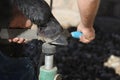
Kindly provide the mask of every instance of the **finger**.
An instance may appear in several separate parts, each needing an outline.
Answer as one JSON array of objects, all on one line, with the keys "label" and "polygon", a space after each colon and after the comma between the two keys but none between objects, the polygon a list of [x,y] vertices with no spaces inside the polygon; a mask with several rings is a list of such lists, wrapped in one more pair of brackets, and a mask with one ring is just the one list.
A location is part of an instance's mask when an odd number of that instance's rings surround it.
[{"label": "finger", "polygon": [[8,39],[9,42],[12,42],[12,39]]},{"label": "finger", "polygon": [[20,39],[16,42],[20,44],[23,43],[24,43],[25,39],[21,38],[18,38]]},{"label": "finger", "polygon": [[18,42],[19,40],[19,38],[16,38],[12,39],[12,42]]},{"label": "finger", "polygon": [[92,41],[93,40],[87,39],[83,36],[81,36],[80,41],[84,43],[88,43]]},{"label": "finger", "polygon": [[91,36],[84,36],[85,39],[89,40],[93,40],[95,37],[95,35]]}]

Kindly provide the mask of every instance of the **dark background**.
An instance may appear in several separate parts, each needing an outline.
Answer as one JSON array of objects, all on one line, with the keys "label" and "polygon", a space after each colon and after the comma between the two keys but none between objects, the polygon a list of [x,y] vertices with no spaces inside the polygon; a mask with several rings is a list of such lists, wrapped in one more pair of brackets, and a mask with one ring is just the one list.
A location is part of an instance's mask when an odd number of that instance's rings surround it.
[{"label": "dark background", "polygon": [[[59,74],[60,72],[63,76],[63,80],[120,80],[120,76],[117,74],[116,74],[114,69],[106,67],[103,65],[108,59],[111,55],[114,55],[118,57],[120,56],[120,0],[101,0],[101,1],[97,16],[96,17],[94,26],[96,33],[96,37],[94,41],[93,41],[89,44],[85,44],[81,43],[76,39],[70,38],[68,39],[69,45],[66,47],[58,47],[56,57],[56,65],[57,65],[59,69]],[[71,31],[77,30],[72,28],[68,30]]]}]

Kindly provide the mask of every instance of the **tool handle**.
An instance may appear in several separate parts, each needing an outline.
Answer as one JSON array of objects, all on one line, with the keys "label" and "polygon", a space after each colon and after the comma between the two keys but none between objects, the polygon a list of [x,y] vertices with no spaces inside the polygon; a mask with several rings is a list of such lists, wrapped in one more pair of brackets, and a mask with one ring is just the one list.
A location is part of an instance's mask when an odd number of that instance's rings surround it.
[{"label": "tool handle", "polygon": [[72,37],[75,38],[79,39],[83,34],[84,33],[77,31],[73,31],[75,32],[71,32]]}]

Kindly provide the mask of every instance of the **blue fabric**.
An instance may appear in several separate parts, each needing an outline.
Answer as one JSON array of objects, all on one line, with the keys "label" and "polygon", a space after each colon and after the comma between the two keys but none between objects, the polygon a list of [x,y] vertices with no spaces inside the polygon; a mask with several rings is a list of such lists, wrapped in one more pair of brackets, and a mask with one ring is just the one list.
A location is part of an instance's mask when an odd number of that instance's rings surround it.
[{"label": "blue fabric", "polygon": [[[39,66],[40,53],[38,47],[38,41],[33,41],[27,44],[22,45],[16,44],[4,45],[0,45],[0,80],[37,80],[37,77],[39,72],[38,68],[39,70],[39,68],[38,64]],[[40,47],[41,45],[41,44],[39,45]]]},{"label": "blue fabric", "polygon": [[4,53],[0,52],[0,80],[34,80],[35,76],[34,77],[35,73],[34,75],[34,69],[31,62],[29,58],[26,57],[22,58],[11,58],[4,55],[2,54]]}]

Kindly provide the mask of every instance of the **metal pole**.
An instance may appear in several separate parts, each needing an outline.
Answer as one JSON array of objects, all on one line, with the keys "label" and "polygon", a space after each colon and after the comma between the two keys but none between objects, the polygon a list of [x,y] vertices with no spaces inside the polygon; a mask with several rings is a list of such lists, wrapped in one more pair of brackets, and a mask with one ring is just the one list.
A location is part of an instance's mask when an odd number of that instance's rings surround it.
[{"label": "metal pole", "polygon": [[44,43],[42,46],[42,53],[46,54],[45,55],[45,65],[41,66],[40,69],[40,73],[39,80],[62,80],[58,77],[60,77],[57,73],[57,67],[53,66],[53,61],[54,55],[56,52],[56,47],[57,46],[53,45],[47,43]]},{"label": "metal pole", "polygon": [[48,55],[50,56],[45,56],[45,69],[49,70],[53,68],[53,55]]}]

